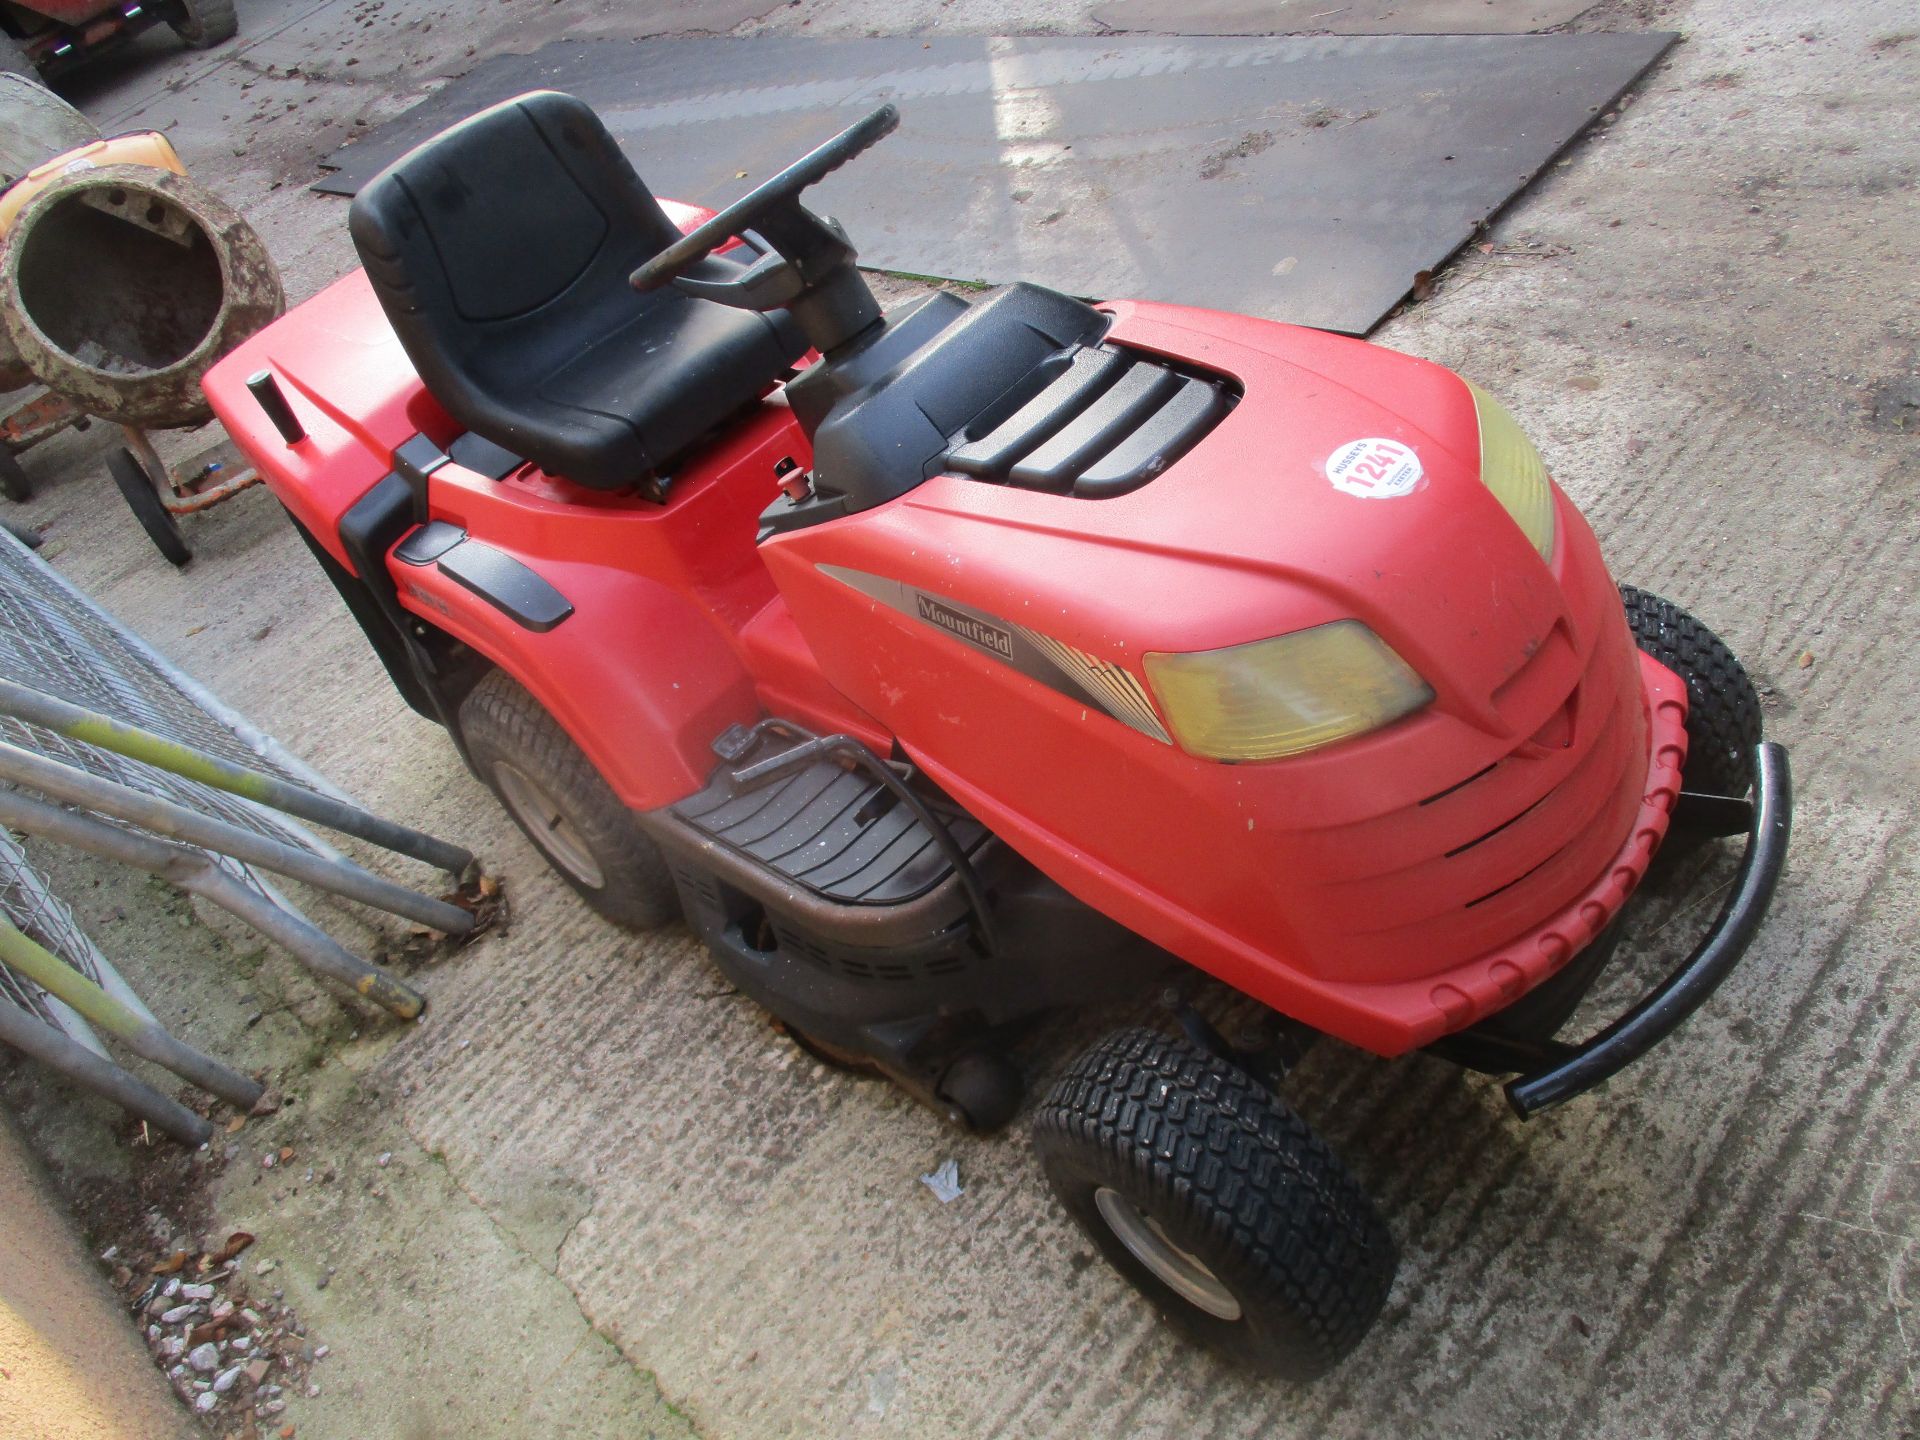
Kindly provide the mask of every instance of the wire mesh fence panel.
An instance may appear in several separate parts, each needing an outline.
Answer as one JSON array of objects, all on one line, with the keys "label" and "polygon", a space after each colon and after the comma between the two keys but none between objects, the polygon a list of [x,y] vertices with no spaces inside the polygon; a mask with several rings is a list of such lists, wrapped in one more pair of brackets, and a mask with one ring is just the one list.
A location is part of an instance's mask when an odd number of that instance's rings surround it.
[{"label": "wire mesh fence panel", "polygon": [[[7,682],[6,707],[36,720],[0,713],[0,886],[0,1048],[19,1051],[195,1145],[207,1139],[207,1122],[120,1068],[102,1038],[245,1110],[259,1098],[259,1083],[173,1037],[96,948],[15,837],[15,832],[155,876],[251,927],[317,976],[402,1020],[415,1019],[427,1003],[420,991],[349,950],[284,898],[266,872],[292,876],[316,894],[339,897],[452,934],[466,935],[478,924],[475,911],[380,877],[349,860],[268,801],[458,875],[474,861],[468,851],[365,812],[154,651],[5,531],[0,529],[0,681]],[[163,768],[176,762],[193,773],[247,790],[262,804]],[[114,724],[146,734],[118,734]]]},{"label": "wire mesh fence panel", "polygon": [[[312,787],[318,778],[259,738],[184,675],[172,670],[127,629],[10,535],[0,530],[0,676],[226,760]],[[237,796],[13,717],[0,715],[0,740],[261,835],[323,854],[333,851],[298,822]],[[22,931],[124,1000],[140,1005],[12,838],[0,830],[0,908]],[[0,966],[0,995],[97,1050],[100,1044],[83,1021],[62,1003]],[[272,882],[244,862],[208,851],[219,868],[281,907],[293,911]]]},{"label": "wire mesh fence panel", "polygon": [[[316,778],[239,735],[233,723],[211,712],[205,694],[156,659],[138,639],[14,539],[0,531],[0,676],[169,738],[209,754],[274,774],[295,784],[311,785]],[[0,739],[254,832],[325,854],[331,851],[312,832],[272,811],[203,784],[9,716],[0,716]],[[262,893],[275,894],[249,866],[217,855],[221,867]]]},{"label": "wire mesh fence panel", "polygon": [[238,763],[269,770],[302,784],[310,780],[248,743],[228,723],[210,713],[203,699],[191,693],[184,678],[170,673],[119,622],[65,582],[21,543],[0,531],[0,663],[21,682]]},{"label": "wire mesh fence panel", "polygon": [[[0,915],[96,984],[124,991],[116,974],[81,928],[69,907],[52,890],[47,881],[8,832],[0,828]],[[91,1028],[70,1007],[5,966],[0,966],[0,1002],[8,1002],[61,1030],[104,1057],[107,1052]]]}]

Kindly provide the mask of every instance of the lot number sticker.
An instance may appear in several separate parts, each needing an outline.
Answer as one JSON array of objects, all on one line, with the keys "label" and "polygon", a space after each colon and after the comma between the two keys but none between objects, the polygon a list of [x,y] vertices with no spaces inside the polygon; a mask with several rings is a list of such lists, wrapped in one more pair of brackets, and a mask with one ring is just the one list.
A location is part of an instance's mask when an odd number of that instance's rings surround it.
[{"label": "lot number sticker", "polygon": [[1361,498],[1390,499],[1408,495],[1424,484],[1424,469],[1417,455],[1410,447],[1388,439],[1375,437],[1354,440],[1338,447],[1325,463],[1325,474],[1336,489]]}]

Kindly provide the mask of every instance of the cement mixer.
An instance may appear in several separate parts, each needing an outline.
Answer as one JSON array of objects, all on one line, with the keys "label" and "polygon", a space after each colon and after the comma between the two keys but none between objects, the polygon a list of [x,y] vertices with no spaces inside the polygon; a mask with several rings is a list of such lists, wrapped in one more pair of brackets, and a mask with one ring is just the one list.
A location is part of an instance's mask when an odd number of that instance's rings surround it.
[{"label": "cement mixer", "polygon": [[[19,501],[32,492],[16,454],[59,430],[100,418],[123,427],[128,448],[108,462],[116,483],[155,543],[177,565],[191,558],[172,517],[204,508],[255,482],[251,472],[213,469],[178,477],[161,461],[146,431],[197,426],[211,418],[198,382],[215,361],[284,311],[280,277],[257,234],[231,207],[191,181],[164,135],[144,133],[106,139],[56,97],[18,76],[0,75],[0,388],[37,384],[47,392],[0,420],[0,491]],[[33,164],[29,152],[46,144],[61,148]]]}]

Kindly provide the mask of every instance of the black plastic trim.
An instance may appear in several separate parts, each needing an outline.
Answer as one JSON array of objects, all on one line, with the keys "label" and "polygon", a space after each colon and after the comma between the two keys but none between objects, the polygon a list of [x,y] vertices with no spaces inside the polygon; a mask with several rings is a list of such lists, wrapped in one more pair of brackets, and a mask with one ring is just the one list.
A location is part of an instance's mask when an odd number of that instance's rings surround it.
[{"label": "black plastic trim", "polygon": [[425,434],[416,433],[393,451],[394,472],[407,483],[412,499],[412,515],[417,522],[424,523],[428,518],[428,477],[436,470],[449,463],[450,457]]},{"label": "black plastic trim", "polygon": [[1181,388],[1159,409],[1079,475],[1073,486],[1073,494],[1083,498],[1103,498],[1128,492],[1167,469],[1222,419],[1230,407],[1229,399],[1216,385],[1190,377],[1182,379]]},{"label": "black plastic trim", "polygon": [[394,558],[414,567],[422,567],[431,564],[450,549],[466,540],[468,533],[456,525],[442,521],[432,521],[413,530],[392,551]]},{"label": "black plastic trim", "polygon": [[1009,477],[1014,484],[1050,490],[1067,490],[1085,469],[1127,437],[1173,396],[1181,383],[1178,375],[1149,363],[1134,363],[1097,399],[1056,434],[1010,468]]},{"label": "black plastic trim", "polygon": [[[954,873],[969,899],[982,948],[993,953],[993,916],[973,865],[972,851],[987,839],[987,829],[968,815],[949,825],[888,764],[852,735],[813,735],[784,720],[762,720],[747,737],[743,759],[763,735],[774,732],[796,743],[730,773],[722,768],[703,792],[673,808],[716,838],[746,850],[830,900],[855,904],[895,904],[921,896]],[[786,781],[774,802],[754,801],[752,791],[775,781]],[[831,761],[832,755],[847,757],[869,780],[863,785]],[[898,803],[892,810],[877,805],[876,784]],[[930,846],[946,868],[926,858]]]},{"label": "black plastic trim", "polygon": [[[371,586],[345,568],[289,511],[289,520],[343,600],[354,620],[358,623],[399,694],[411,709],[428,719],[439,719],[427,686],[410,658],[403,635],[395,628],[394,613],[398,611],[397,602],[390,604]],[[403,504],[407,502],[404,482],[400,488]]]},{"label": "black plastic trim", "polygon": [[337,528],[341,544],[356,574],[348,572],[295,520],[297,528],[336,585],[403,698],[417,713],[444,726],[466,759],[464,740],[458,725],[458,704],[491,664],[485,658],[425,623],[402,607],[386,556],[414,524],[412,491],[405,477],[390,472],[344,513]]},{"label": "black plastic trim", "polygon": [[1087,347],[1077,350],[1057,376],[1013,414],[980,437],[949,453],[947,464],[958,473],[979,478],[1001,478],[1029,451],[1055,434],[1120,378],[1125,366],[1120,356],[1109,350]]},{"label": "black plastic trim", "polygon": [[467,540],[444,551],[437,563],[440,572],[482,598],[526,629],[539,633],[549,632],[574,613],[574,607],[561,592],[537,572],[513,556],[481,542]]},{"label": "black plastic trim", "polygon": [[1110,343],[1062,350],[1028,374],[1006,403],[976,418],[955,440],[944,461],[948,471],[989,482],[1012,484],[1085,499],[1104,499],[1130,492],[1161,474],[1209,433],[1235,405],[1239,394],[1228,379],[1174,364],[1156,356]]},{"label": "black plastic trim", "polygon": [[448,447],[448,454],[452,461],[463,468],[495,481],[502,480],[527,463],[525,458],[477,433],[470,431],[456,438]]}]

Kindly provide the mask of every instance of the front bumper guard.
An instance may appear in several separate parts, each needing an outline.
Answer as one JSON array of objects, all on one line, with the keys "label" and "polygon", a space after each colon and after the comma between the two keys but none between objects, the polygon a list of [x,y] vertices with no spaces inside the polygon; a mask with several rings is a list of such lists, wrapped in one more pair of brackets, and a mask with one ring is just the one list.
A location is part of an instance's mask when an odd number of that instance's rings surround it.
[{"label": "front bumper guard", "polygon": [[1574,1044],[1553,1040],[1527,1046],[1529,1069],[1503,1087],[1510,1106],[1523,1120],[1599,1085],[1661,1042],[1715,991],[1747,950],[1767,912],[1785,864],[1791,824],[1792,796],[1787,751],[1777,744],[1764,743],[1756,748],[1754,789],[1751,800],[1683,795],[1673,817],[1676,834],[1690,827],[1708,834],[1747,832],[1748,843],[1731,890],[1710,929],[1681,965],[1626,1013],[1586,1041]]}]

